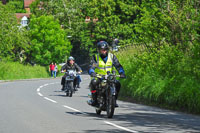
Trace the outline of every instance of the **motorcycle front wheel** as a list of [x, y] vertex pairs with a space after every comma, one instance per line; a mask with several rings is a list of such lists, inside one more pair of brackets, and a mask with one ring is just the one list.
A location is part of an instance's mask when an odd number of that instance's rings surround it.
[[96, 109], [96, 114], [99, 115], [101, 114], [101, 110], [100, 109]]
[[107, 98], [106, 109], [107, 113], [107, 117], [110, 118], [112, 118], [114, 114], [115, 107], [115, 103], [116, 101], [115, 96], [114, 96], [110, 94], [109, 94]]
[[67, 90], [66, 95], [67, 96], [69, 96], [69, 92]]
[[68, 83], [67, 81], [66, 81], [64, 90], [66, 94], [66, 96], [69, 96], [69, 91], [68, 88], [69, 90]]
[[74, 91], [72, 90], [74, 90], [73, 86], [73, 82], [69, 82], [69, 96], [72, 97]]

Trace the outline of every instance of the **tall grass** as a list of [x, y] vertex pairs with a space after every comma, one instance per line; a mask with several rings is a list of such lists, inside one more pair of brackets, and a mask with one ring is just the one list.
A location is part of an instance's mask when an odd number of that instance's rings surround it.
[[169, 108], [174, 109], [195, 113], [200, 113], [200, 72], [199, 68], [200, 64], [200, 58], [197, 58], [199, 52], [195, 55], [192, 49], [189, 52], [185, 53], [175, 46], [164, 46], [157, 50], [157, 49], [152, 52], [141, 51], [142, 48], [130, 47], [117, 53], [117, 55], [121, 63], [124, 67], [127, 76], [127, 80], [121, 80], [122, 85], [122, 89], [120, 93], [123, 96], [128, 96], [135, 100], [140, 102], [162, 106]]
[[0, 62], [0, 80], [8, 80], [23, 79], [40, 78], [45, 78], [49, 77], [49, 72], [47, 71], [48, 69], [44, 67], [40, 66], [23, 65], [17, 62]]

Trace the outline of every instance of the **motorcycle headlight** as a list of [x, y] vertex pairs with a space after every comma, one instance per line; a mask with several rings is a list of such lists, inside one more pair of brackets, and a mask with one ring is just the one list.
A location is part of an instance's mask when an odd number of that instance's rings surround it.
[[70, 78], [70, 76], [66, 76], [66, 80], [69, 80]]
[[106, 80], [104, 80], [101, 82], [101, 86], [106, 86]]

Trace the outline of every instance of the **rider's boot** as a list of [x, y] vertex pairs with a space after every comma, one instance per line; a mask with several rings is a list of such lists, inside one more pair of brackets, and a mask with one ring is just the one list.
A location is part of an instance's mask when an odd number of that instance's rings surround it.
[[80, 88], [80, 83], [78, 83], [77, 86], [77, 88]]
[[79, 90], [77, 88], [77, 83], [75, 81], [73, 84], [74, 92]]
[[98, 107], [97, 97], [97, 93], [95, 92], [96, 93], [92, 93], [92, 97], [89, 101], [88, 99], [88, 104], [92, 106]]
[[62, 85], [61, 91], [64, 91], [64, 85]]
[[115, 107], [119, 107], [118, 103], [117, 105], [117, 101], [116, 99], [115, 106]]
[[119, 107], [119, 105], [117, 103], [118, 94], [116, 94], [115, 99], [115, 107]]
[[78, 85], [74, 85], [75, 87], [74, 86], [74, 91], [78, 91], [77, 86]]

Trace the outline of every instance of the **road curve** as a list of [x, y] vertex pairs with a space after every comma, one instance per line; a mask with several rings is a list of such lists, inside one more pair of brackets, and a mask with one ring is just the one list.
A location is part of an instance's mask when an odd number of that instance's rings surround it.
[[24, 80], [9, 82], [0, 82], [0, 133], [45, 133], [43, 132], [52, 133], [88, 133], [92, 132], [97, 133], [121, 133], [126, 132], [141, 133], [157, 133], [159, 132], [176, 133], [200, 132], [200, 116], [193, 115], [176, 112], [142, 105], [119, 101], [118, 102], [120, 107], [116, 108], [114, 117], [112, 119], [108, 119], [104, 111], [101, 116], [96, 115], [94, 108], [87, 105], [86, 101], [89, 99], [87, 96], [89, 92], [88, 86], [90, 79], [88, 75], [81, 75], [82, 78], [81, 87], [72, 97], [66, 97], [64, 93], [61, 91], [60, 78], [42, 79]]

